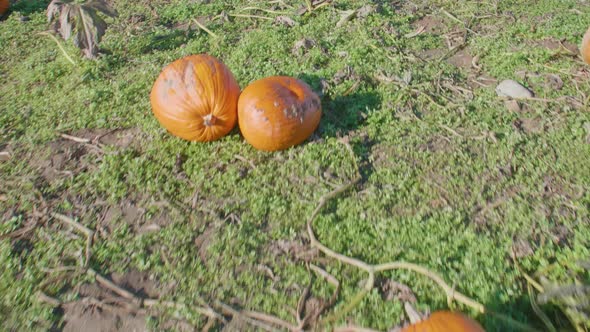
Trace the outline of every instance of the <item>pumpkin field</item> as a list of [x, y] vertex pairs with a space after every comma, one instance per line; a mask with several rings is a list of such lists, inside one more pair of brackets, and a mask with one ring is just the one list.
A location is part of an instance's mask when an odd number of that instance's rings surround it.
[[0, 331], [590, 331], [590, 63], [590, 2], [586, 0], [372, 0], [0, 0], [0, 203]]

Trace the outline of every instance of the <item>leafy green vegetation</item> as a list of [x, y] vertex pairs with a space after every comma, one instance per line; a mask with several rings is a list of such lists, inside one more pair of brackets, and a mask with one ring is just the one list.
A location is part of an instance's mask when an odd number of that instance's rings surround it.
[[[532, 307], [524, 272], [564, 285], [590, 283], [590, 274], [581, 262], [590, 258], [590, 111], [590, 67], [582, 63], [575, 50], [587, 28], [590, 6], [575, 0], [478, 1], [421, 0], [410, 2], [389, 2], [337, 1], [298, 16], [296, 12], [308, 1], [111, 1], [119, 16], [108, 19], [97, 60], [87, 60], [71, 41], [59, 41], [76, 65], [71, 64], [53, 40], [39, 33], [49, 29], [45, 11], [49, 1], [18, 0], [0, 23], [0, 151], [9, 152], [9, 159], [0, 163], [0, 317], [6, 330], [47, 330], [66, 326], [63, 311], [40, 299], [40, 292], [66, 303], [97, 295], [86, 290], [94, 279], [80, 272], [58, 269], [84, 264], [85, 236], [51, 216], [56, 213], [68, 216], [95, 232], [89, 266], [108, 278], [138, 270], [157, 290], [155, 295], [126, 283], [127, 290], [185, 305], [182, 309], [150, 311], [149, 326], [157, 330], [182, 330], [182, 324], [204, 327], [208, 319], [191, 308], [221, 302], [238, 309], [263, 312], [296, 324], [293, 311], [311, 280], [311, 299], [327, 302], [335, 288], [305, 266], [309, 261], [333, 275], [342, 284], [337, 300], [324, 315], [343, 309], [362, 287], [367, 276], [363, 271], [327, 258], [310, 247], [305, 223], [322, 196], [355, 177], [355, 159], [362, 179], [353, 189], [328, 202], [314, 222], [315, 235], [324, 244], [341, 253], [374, 264], [398, 260], [416, 263], [436, 272], [453, 287], [497, 313], [541, 331], [548, 328]], [[301, 78], [322, 95], [323, 117], [318, 130], [307, 143], [275, 154], [256, 151], [242, 139], [237, 129], [219, 141], [203, 144], [182, 141], [166, 133], [151, 114], [148, 92], [162, 67], [181, 56], [205, 52], [219, 58], [231, 69], [242, 88], [258, 78], [280, 74]], [[401, 291], [374, 287], [338, 326], [349, 324], [386, 331], [405, 320]], [[389, 279], [410, 288], [420, 311], [449, 308], [445, 294], [430, 280], [407, 270], [379, 273], [377, 286]], [[495, 87], [503, 79], [514, 79], [534, 91], [536, 99], [510, 103], [496, 96]], [[488, 331], [517, 331], [516, 325], [496, 315], [481, 314], [457, 304], [457, 308], [477, 318]], [[536, 302], [558, 329], [574, 330], [555, 301]], [[582, 312], [572, 315], [588, 330], [589, 321]], [[356, 15], [339, 25], [344, 11], [357, 10]], [[295, 21], [292, 27], [274, 18], [282, 15]], [[218, 37], [199, 29], [194, 18]], [[354, 158], [342, 142], [351, 144]]]

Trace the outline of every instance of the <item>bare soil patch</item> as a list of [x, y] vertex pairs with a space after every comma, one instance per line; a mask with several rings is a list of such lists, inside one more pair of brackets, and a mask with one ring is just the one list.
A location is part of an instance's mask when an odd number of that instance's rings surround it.
[[[80, 300], [66, 303], [61, 306], [63, 313], [63, 331], [98, 331], [102, 332], [119, 331], [149, 331], [145, 321], [148, 317], [146, 312], [132, 306], [113, 292], [102, 287], [96, 283], [84, 283], [76, 288]], [[140, 298], [159, 298], [161, 286], [158, 281], [152, 278], [145, 272], [132, 269], [124, 273], [112, 273], [109, 279], [118, 286], [131, 292]]]
[[112, 146], [121, 149], [129, 148], [133, 145], [139, 146], [140, 139], [138, 138], [140, 131], [136, 128], [126, 129], [109, 130], [103, 129], [86, 129], [80, 130], [67, 134], [63, 134], [58, 138], [50, 142], [43, 148], [37, 149], [26, 157], [31, 168], [38, 170], [43, 179], [50, 183], [61, 178], [75, 176], [83, 172], [95, 169], [99, 159], [104, 152], [102, 146]]
[[457, 52], [447, 60], [447, 62], [461, 69], [468, 70], [472, 69], [472, 65], [474, 57], [470, 54], [468, 49], [462, 49]]
[[143, 314], [134, 313], [127, 309], [116, 304], [120, 299], [110, 292], [103, 289], [95, 284], [83, 284], [78, 288], [79, 300], [62, 305], [64, 326], [62, 331], [67, 332], [89, 331], [94, 332], [127, 331], [147, 331], [146, 320], [147, 316]]
[[440, 34], [445, 31], [447, 27], [442, 18], [437, 17], [428, 15], [414, 22], [412, 25], [417, 29], [422, 27], [425, 33]]

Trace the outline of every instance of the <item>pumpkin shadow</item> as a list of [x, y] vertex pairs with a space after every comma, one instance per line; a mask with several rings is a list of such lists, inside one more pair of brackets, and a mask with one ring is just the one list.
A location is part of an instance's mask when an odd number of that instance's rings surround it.
[[345, 95], [332, 93], [328, 82], [324, 79], [316, 75], [310, 74], [301, 74], [297, 77], [311, 86], [312, 90], [321, 97], [323, 114], [318, 132], [325, 136], [335, 137], [343, 136], [361, 127], [364, 121], [364, 115], [367, 110], [378, 108], [381, 103], [381, 97], [376, 93], [363, 91], [358, 88], [354, 91]]
[[325, 80], [318, 76], [307, 74], [302, 74], [297, 77], [310, 85], [312, 89], [321, 97], [323, 114], [318, 130], [316, 135], [323, 137], [336, 137], [353, 136], [357, 138], [350, 142], [352, 148], [358, 159], [360, 173], [362, 178], [360, 184], [363, 185], [373, 172], [374, 169], [369, 157], [376, 142], [370, 138], [363, 130], [365, 115], [368, 110], [376, 109], [380, 107], [382, 101], [380, 96], [374, 92], [363, 91], [359, 88], [348, 94], [344, 95], [331, 93], [329, 85]]
[[[530, 331], [547, 331], [547, 328], [531, 307], [531, 298], [527, 295], [521, 295], [506, 302], [504, 292], [497, 291], [493, 299], [485, 303], [486, 313], [478, 317], [478, 321], [485, 327], [487, 332], [496, 331], [501, 331], [506, 332], [515, 331], [526, 331], [526, 329], [518, 326], [528, 327]], [[547, 317], [552, 324], [560, 331], [567, 331], [576, 332], [567, 318], [556, 305], [550, 304], [538, 304], [540, 309]]]
[[[587, 267], [576, 273], [574, 268], [568, 272], [577, 279], [569, 283], [553, 284], [544, 294], [536, 291], [532, 294], [521, 294], [506, 301], [506, 290], [496, 290], [492, 297], [485, 303], [487, 313], [480, 316], [480, 320], [484, 325], [487, 331], [526, 331], [509, 320], [514, 321], [530, 328], [530, 331], [548, 331], [553, 330], [567, 332], [581, 331], [576, 328], [562, 309], [567, 309], [578, 324], [588, 324], [587, 317], [588, 313], [587, 288], [590, 284], [590, 277]], [[554, 329], [549, 329], [547, 325], [535, 311], [531, 302], [531, 295], [536, 303], [539, 311], [543, 313], [546, 319], [553, 325]], [[528, 281], [523, 277], [519, 277], [519, 287], [526, 290]]]

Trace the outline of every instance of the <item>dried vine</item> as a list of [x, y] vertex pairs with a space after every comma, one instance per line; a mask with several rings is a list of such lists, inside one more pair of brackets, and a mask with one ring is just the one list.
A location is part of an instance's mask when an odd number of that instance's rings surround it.
[[484, 305], [476, 301], [457, 291], [446, 283], [442, 277], [422, 266], [412, 263], [400, 261], [386, 263], [373, 265], [357, 259], [338, 253], [324, 245], [317, 238], [313, 230], [313, 223], [321, 211], [330, 200], [349, 190], [361, 180], [361, 177], [354, 153], [351, 147], [348, 143], [344, 142], [353, 160], [355, 168], [355, 177], [350, 181], [338, 187], [320, 198], [319, 202], [307, 221], [307, 230], [311, 245], [319, 250], [327, 256], [335, 259], [345, 264], [356, 267], [368, 273], [368, 278], [362, 290], [357, 293], [349, 303], [345, 305], [343, 309], [333, 313], [321, 321], [320, 324], [326, 324], [336, 322], [354, 308], [375, 285], [375, 273], [392, 270], [401, 269], [412, 271], [424, 276], [435, 282], [445, 293], [449, 303], [456, 301], [472, 308], [481, 313], [487, 312]]

